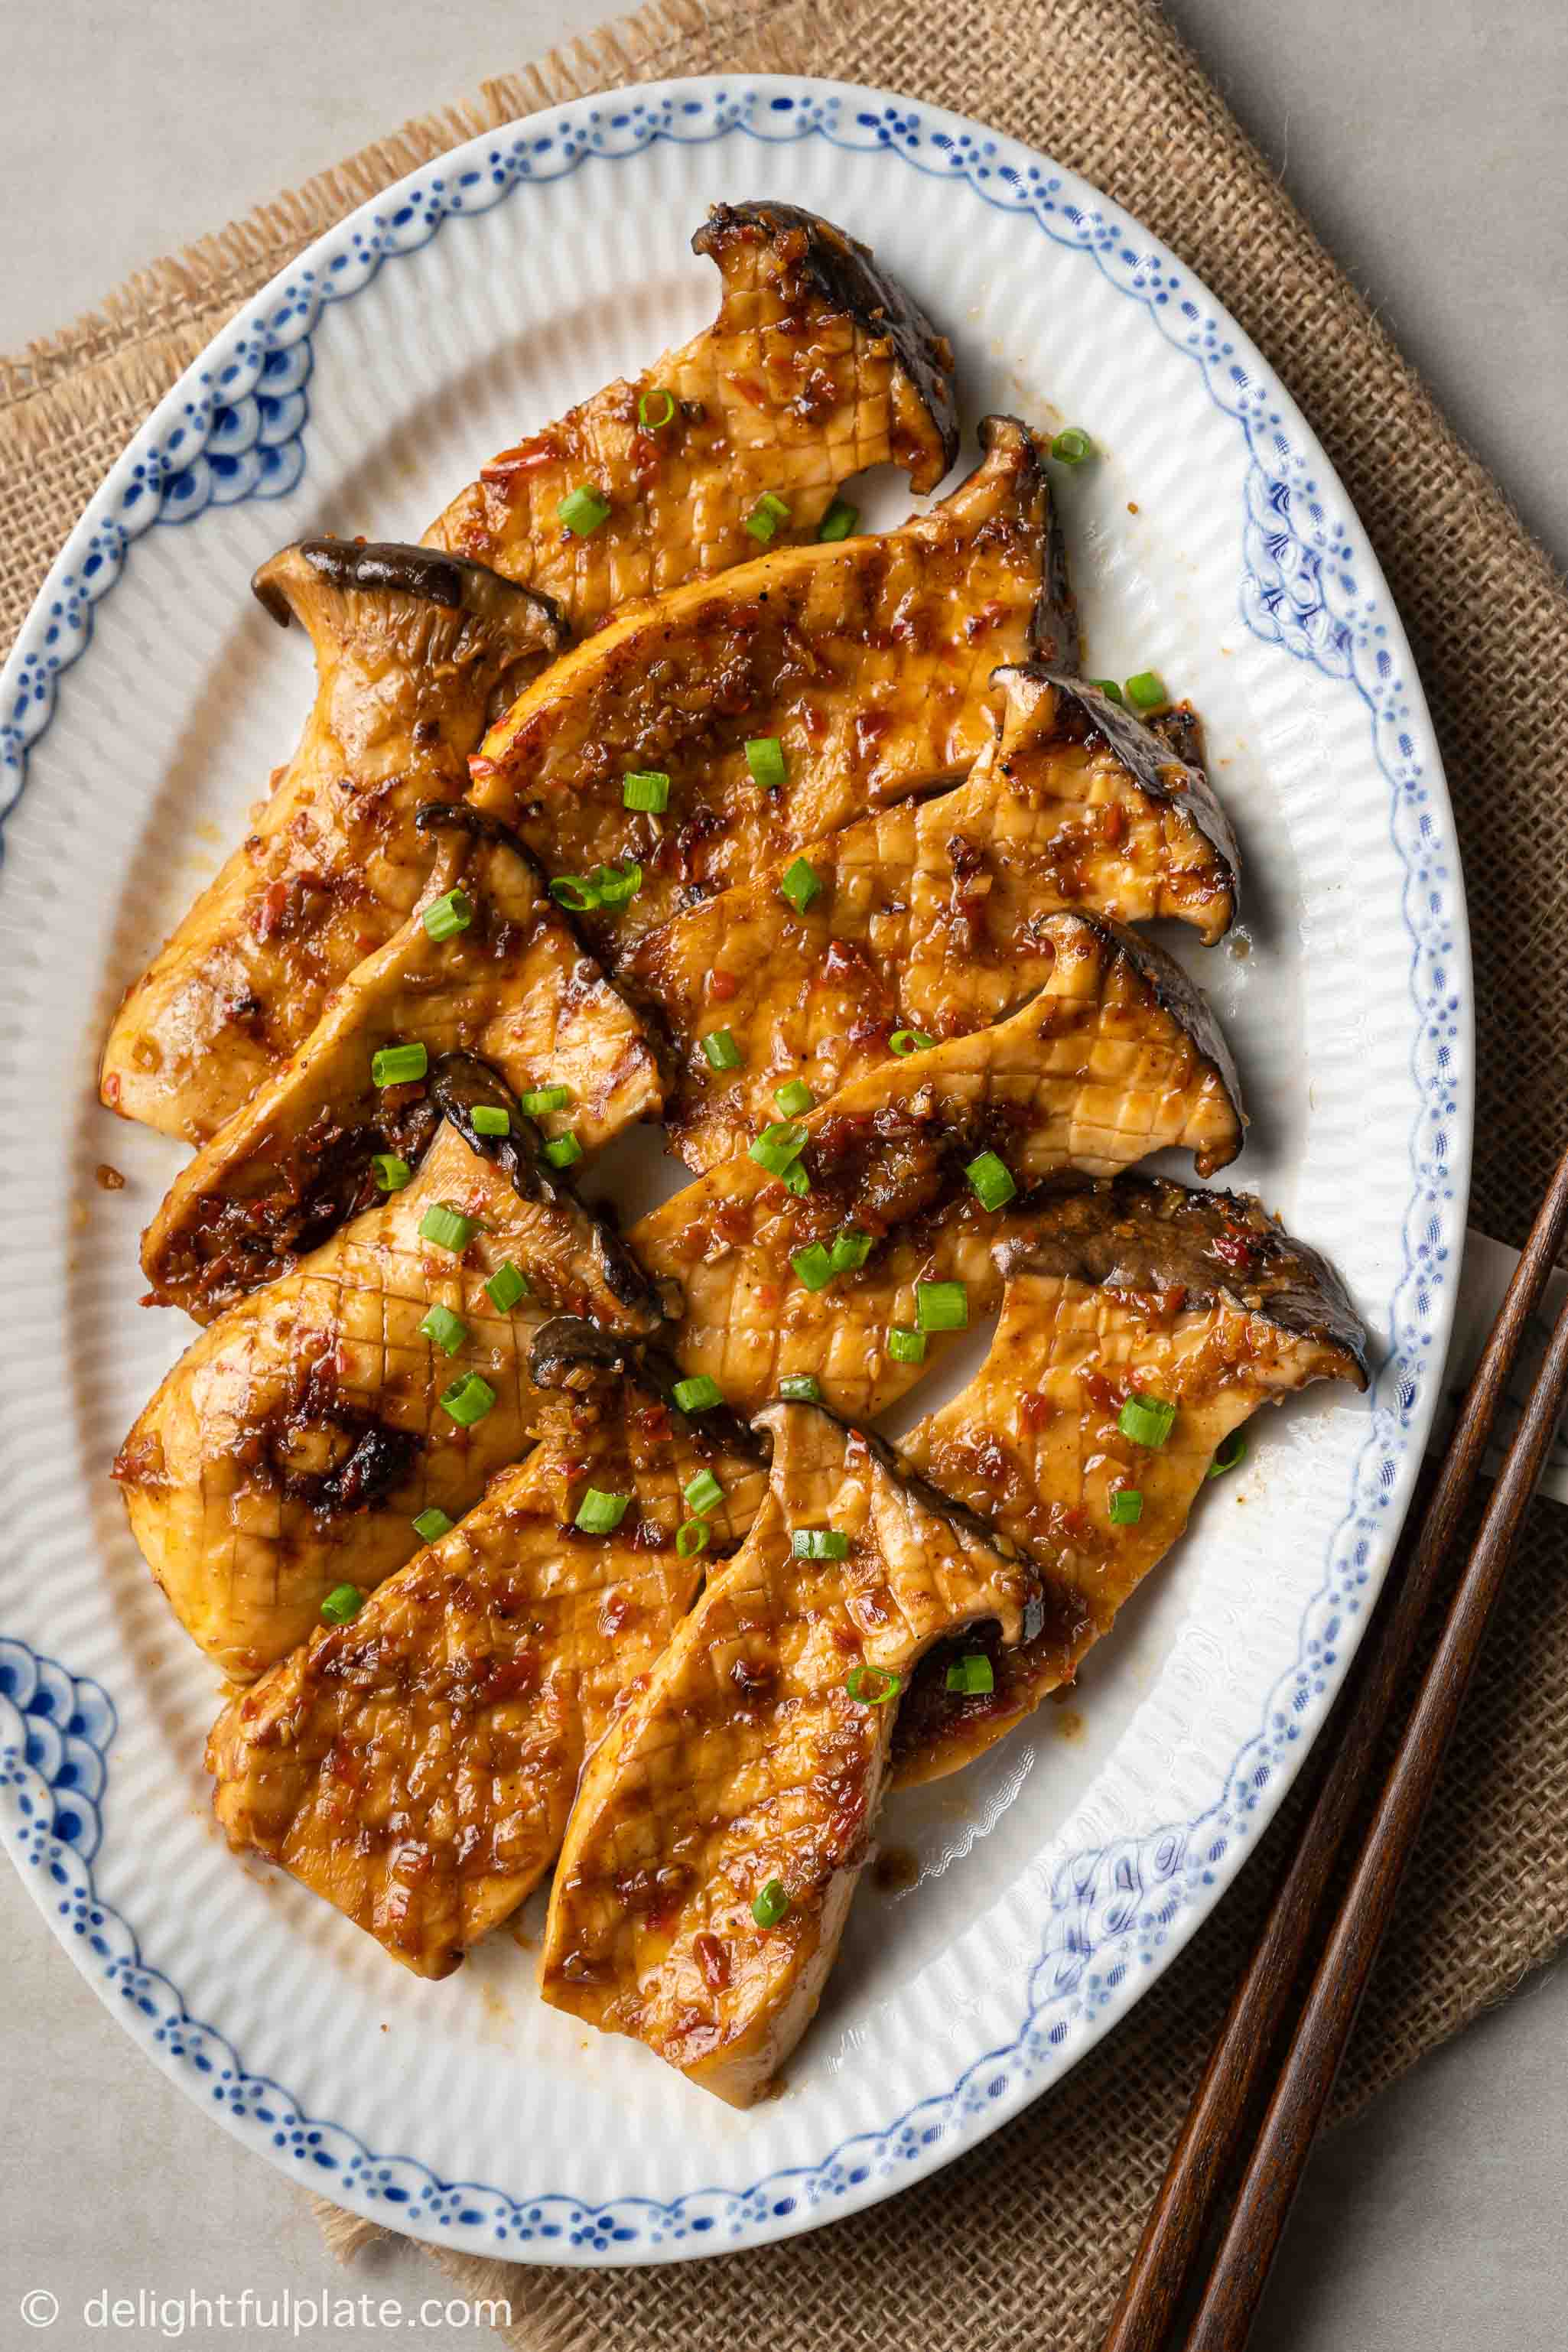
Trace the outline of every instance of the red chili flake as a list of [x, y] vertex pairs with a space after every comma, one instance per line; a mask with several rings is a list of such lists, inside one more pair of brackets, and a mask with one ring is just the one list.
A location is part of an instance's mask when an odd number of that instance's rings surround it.
[[479, 479], [488, 486], [509, 489], [519, 480], [556, 462], [559, 453], [551, 442], [537, 438], [505, 450], [481, 467]]
[[1056, 1416], [1058, 1408], [1052, 1399], [1042, 1391], [1026, 1392], [1020, 1399], [1020, 1414], [1026, 1427], [1037, 1431], [1045, 1426]]
[[1009, 608], [1005, 603], [994, 600], [970, 617], [964, 625], [964, 636], [970, 641], [994, 629], [1008, 617]]
[[264, 942], [271, 939], [280, 928], [287, 909], [289, 896], [288, 885], [282, 881], [274, 881], [266, 889], [258, 905], [252, 909], [249, 925], [255, 938]]
[[1216, 1236], [1212, 1244], [1214, 1255], [1234, 1272], [1244, 1273], [1251, 1270], [1257, 1261], [1258, 1248], [1256, 1238], [1242, 1231], [1226, 1231]]
[[735, 975], [722, 969], [716, 969], [709, 975], [709, 992], [711, 999], [717, 1002], [727, 1002], [733, 998], [739, 989], [739, 981]]
[[118, 1073], [110, 1073], [104, 1080], [101, 1091], [104, 1101], [110, 1108], [117, 1105], [120, 1099], [121, 1088], [121, 1081]]
[[468, 759], [468, 767], [470, 777], [476, 781], [480, 781], [495, 773], [497, 762], [480, 754], [474, 754]]
[[753, 1294], [755, 1304], [765, 1310], [778, 1307], [781, 1294], [777, 1286], [771, 1284], [763, 1283], [756, 1286]]
[[731, 1968], [727, 1951], [719, 1938], [710, 1933], [704, 1932], [694, 1938], [693, 1951], [705, 1983], [711, 1991], [718, 1993], [727, 1989], [731, 1980]]
[[1128, 828], [1126, 810], [1120, 803], [1112, 802], [1102, 806], [1099, 814], [1099, 829], [1101, 839], [1109, 845], [1117, 846], [1125, 839]]
[[729, 373], [726, 379], [748, 404], [758, 409], [764, 409], [768, 404], [764, 391], [753, 379]]

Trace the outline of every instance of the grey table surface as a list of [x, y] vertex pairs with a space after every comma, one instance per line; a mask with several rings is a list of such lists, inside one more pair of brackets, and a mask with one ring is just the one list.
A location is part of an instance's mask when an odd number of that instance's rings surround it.
[[[1568, 13], [1558, 1], [1381, 0], [1171, 0], [1170, 10], [1291, 191], [1559, 560], [1568, 559], [1568, 478], [1557, 454], [1562, 388], [1568, 376]], [[7, 230], [0, 288], [0, 349], [14, 350], [86, 307], [136, 265], [220, 223], [388, 129], [600, 20], [605, 0], [447, 0], [440, 9], [336, 10], [315, 0], [270, 0], [264, 12], [192, 0], [0, 0], [0, 176]], [[404, 2329], [428, 2352], [459, 2352], [489, 2336], [470, 2319], [417, 2315], [436, 2276], [416, 2249], [375, 2254], [347, 2275], [327, 2257], [299, 2191], [223, 2135], [135, 2052], [55, 1946], [19, 1885], [0, 1874], [0, 1980], [5, 1988], [0, 2078], [0, 2346], [39, 2340], [70, 2352], [103, 2341], [91, 2297], [338, 2293], [398, 2299]], [[1552, 1969], [1424, 2065], [1317, 2152], [1256, 2340], [1271, 2352], [1559, 2352], [1568, 2336], [1568, 2244], [1562, 2221], [1568, 2166], [1568, 1972]], [[257, 2352], [284, 2340], [271, 2326], [192, 2327], [188, 2340]], [[392, 2321], [319, 2330], [338, 2352], [372, 2352]], [[16, 2315], [34, 2288], [58, 2297], [58, 2321], [32, 2337]], [[119, 2341], [153, 2346], [173, 2333], [152, 2304]]]

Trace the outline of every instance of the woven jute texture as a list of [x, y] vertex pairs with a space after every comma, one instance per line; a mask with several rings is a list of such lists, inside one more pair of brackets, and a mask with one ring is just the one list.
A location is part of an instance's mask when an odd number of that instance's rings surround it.
[[[1558, 943], [1568, 934], [1568, 801], [1560, 785], [1561, 681], [1568, 676], [1568, 600], [1553, 570], [1289, 202], [1150, 0], [657, 0], [635, 16], [405, 130], [251, 216], [130, 280], [97, 312], [0, 368], [0, 643], [8, 642], [68, 529], [129, 435], [232, 310], [347, 209], [463, 139], [548, 103], [636, 79], [719, 69], [806, 72], [882, 84], [980, 117], [1079, 170], [1182, 254], [1256, 338], [1312, 419], [1370, 530], [1415, 644], [1459, 814], [1477, 959], [1479, 1097], [1472, 1222], [1517, 1243], [1562, 1139], [1559, 1108], [1568, 1097], [1568, 1008]], [[439, 2256], [466, 2293], [510, 2299], [512, 2344], [534, 2352], [666, 2347], [708, 2352], [763, 2341], [778, 2352], [1015, 2345], [1071, 2352], [1096, 2343], [1300, 1804], [1300, 1791], [1213, 1922], [1121, 2027], [1052, 2095], [952, 2168], [868, 2214], [782, 2246], [677, 2271], [599, 2273], [522, 2270]], [[1542, 1503], [1528, 1533], [1338, 2094], [1342, 2116], [1510, 1988], [1568, 1934], [1568, 1617], [1557, 1590], [1568, 1520]], [[374, 2233], [323, 2207], [323, 2226], [341, 2251]]]

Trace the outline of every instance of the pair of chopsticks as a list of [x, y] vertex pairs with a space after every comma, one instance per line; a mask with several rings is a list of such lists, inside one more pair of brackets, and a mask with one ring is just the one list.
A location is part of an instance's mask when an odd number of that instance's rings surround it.
[[[1178, 2140], [1103, 2346], [1103, 2352], [1161, 2352], [1186, 2294], [1198, 2250], [1223, 2218], [1215, 2255], [1180, 2338], [1187, 2352], [1242, 2352], [1342, 2059], [1510, 1559], [1568, 1393], [1568, 1306], [1564, 1307], [1451, 1602], [1438, 1643], [1331, 1921], [1324, 1900], [1336, 1861], [1363, 1801], [1379, 1747], [1459, 1521], [1477, 1480], [1514, 1364], [1568, 1224], [1568, 1153], [1559, 1164], [1467, 1393], [1446, 1455], [1344, 1717], [1329, 1727], [1334, 1752]], [[1227, 2218], [1221, 2215], [1222, 2193], [1274, 2054], [1294, 1982], [1315, 1941], [1322, 1947], [1303, 2006], [1283, 2053]]]

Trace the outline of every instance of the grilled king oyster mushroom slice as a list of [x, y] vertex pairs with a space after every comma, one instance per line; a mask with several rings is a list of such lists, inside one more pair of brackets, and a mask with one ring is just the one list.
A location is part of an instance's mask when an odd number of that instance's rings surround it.
[[[815, 1375], [830, 1407], [869, 1421], [909, 1390], [950, 1343], [933, 1330], [923, 1364], [889, 1356], [889, 1330], [918, 1323], [918, 1285], [963, 1282], [971, 1319], [996, 1307], [1003, 1280], [991, 1257], [999, 1215], [983, 1206], [964, 1171], [987, 1151], [1004, 1162], [1020, 1195], [1066, 1168], [1104, 1176], [1171, 1145], [1192, 1150], [1204, 1174], [1226, 1165], [1239, 1149], [1244, 1125], [1233, 1063], [1205, 1003], [1170, 959], [1108, 921], [1060, 912], [1041, 922], [1054, 950], [1043, 989], [1002, 1024], [880, 1065], [797, 1122], [778, 1122], [810, 1189], [799, 1196], [748, 1150], [711, 1171], [643, 1218], [627, 1236], [641, 1264], [686, 1301], [675, 1346], [685, 1372], [710, 1375], [735, 1410], [752, 1413], [776, 1392], [781, 1376]], [[822, 1263], [840, 1235], [845, 1264], [829, 1276]]]
[[[541, 1324], [559, 1313], [584, 1314], [627, 1339], [658, 1328], [663, 1310], [646, 1277], [607, 1226], [588, 1213], [544, 1160], [539, 1137], [483, 1066], [456, 1055], [437, 1069], [434, 1093], [446, 1118], [413, 1181], [345, 1226], [288, 1276], [238, 1303], [205, 1330], [168, 1375], [130, 1433], [115, 1465], [136, 1540], [186, 1630], [234, 1677], [249, 1679], [309, 1635], [326, 1595], [344, 1580], [370, 1591], [419, 1548], [413, 1517], [434, 1506], [456, 1520], [538, 1427], [540, 1393], [529, 1371], [529, 1347]], [[499, 1307], [486, 1285], [516, 1289], [501, 1274], [510, 1262], [529, 1286], [515, 1303]], [[475, 1127], [475, 1110], [507, 1112], [510, 1129], [497, 1136]]]
[[343, 1222], [379, 1199], [374, 1160], [386, 1153], [416, 1161], [442, 1116], [428, 1080], [378, 1087], [373, 1065], [378, 1049], [399, 1043], [423, 1043], [431, 1060], [455, 1051], [475, 1053], [517, 1094], [564, 1087], [567, 1100], [536, 1118], [546, 1137], [574, 1134], [585, 1152], [660, 1108], [663, 1087], [658, 1061], [644, 1024], [605, 977], [546, 890], [530, 855], [508, 827], [469, 807], [436, 804], [419, 811], [416, 822], [444, 845], [425, 889], [425, 906], [437, 908], [458, 890], [466, 927], [435, 939], [423, 922], [361, 964], [335, 993], [308, 1043], [233, 1116], [183, 1170], [144, 1235], [142, 1262], [158, 1303], [181, 1306], [204, 1323], [238, 1297], [282, 1276]]
[[[1186, 712], [1172, 729], [1184, 751], [1083, 684], [1032, 664], [997, 673], [1006, 695], [1000, 730], [963, 784], [948, 794], [872, 814], [678, 916], [642, 942], [624, 972], [626, 986], [658, 1010], [672, 1041], [674, 1070], [664, 1115], [684, 1160], [700, 1171], [734, 1154], [775, 1111], [774, 1093], [792, 1081], [809, 1085], [819, 1101], [882, 1061], [900, 1030], [952, 1038], [1005, 1017], [1041, 987], [1054, 953], [1040, 918], [1064, 907], [1134, 921], [1176, 916], [1215, 941], [1235, 918], [1239, 861], [1232, 834], [1199, 766], [1184, 757], [1194, 723]], [[740, 1065], [714, 1068], [702, 1041], [726, 1028]]]
[[[573, 635], [588, 634], [616, 606], [753, 557], [760, 542], [746, 524], [764, 494], [788, 508], [777, 542], [811, 541], [838, 484], [857, 470], [892, 460], [921, 492], [933, 488], [958, 452], [950, 349], [865, 248], [826, 223], [786, 205], [758, 203], [718, 207], [692, 242], [721, 270], [721, 305], [713, 324], [634, 381], [619, 380], [498, 459], [435, 522], [422, 551], [306, 541], [353, 572], [341, 606], [303, 575], [312, 559], [290, 549], [258, 574], [258, 589], [279, 615], [292, 604], [315, 637], [323, 675], [315, 714], [257, 830], [203, 895], [126, 1000], [109, 1036], [101, 1076], [103, 1100], [128, 1117], [200, 1143], [309, 1033], [331, 988], [394, 932], [417, 898], [428, 857], [406, 820], [419, 803], [460, 795], [493, 691], [512, 689]], [[562, 523], [561, 501], [586, 487], [608, 504], [606, 520], [585, 536]]]
[[974, 1622], [997, 1622], [1015, 1642], [1026, 1635], [1038, 1600], [1032, 1570], [1000, 1537], [907, 1471], [891, 1450], [811, 1403], [774, 1403], [759, 1419], [774, 1437], [770, 1491], [741, 1551], [715, 1571], [658, 1662], [631, 1693], [585, 1767], [555, 1874], [540, 1968], [544, 1999], [605, 2030], [631, 2035], [700, 2086], [742, 2107], [766, 2093], [812, 2018], [837, 1949], [889, 1768], [898, 1690], [929, 1646]]
[[[613, 969], [677, 910], [876, 809], [966, 772], [994, 733], [993, 669], [1032, 650], [1072, 668], [1079, 650], [1044, 466], [1034, 436], [1013, 418], [989, 417], [982, 425], [983, 463], [938, 506], [887, 533], [784, 550], [626, 613], [549, 668], [491, 730], [471, 768], [473, 802], [512, 823], [556, 878], [580, 881], [634, 860], [641, 872], [637, 894], [609, 911], [584, 909], [585, 929]], [[623, 804], [629, 772], [668, 776], [667, 811], [641, 814]]]
[[[688, 1417], [670, 1403], [670, 1376], [592, 1327], [556, 1320], [533, 1343], [534, 1377], [555, 1386], [550, 1432], [520, 1465], [497, 1476], [466, 1518], [381, 1584], [349, 1624], [322, 1628], [223, 1710], [206, 1747], [216, 1814], [235, 1849], [256, 1851], [338, 1906], [406, 1966], [429, 1978], [447, 1975], [474, 1942], [524, 1901], [557, 1853], [583, 1760], [606, 1730], [623, 1691], [650, 1668], [695, 1597], [704, 1569], [732, 1549], [755, 1515], [767, 1484], [756, 1441], [722, 1412]], [[706, 1555], [680, 1558], [677, 1532], [690, 1515], [682, 1489], [705, 1474], [723, 1491], [709, 1515]], [[589, 1489], [626, 1500], [616, 1528], [595, 1532], [575, 1524]]]
[[[895, 1741], [895, 1776], [906, 1783], [942, 1776], [977, 1757], [1074, 1674], [1083, 1653], [1108, 1631], [1121, 1606], [1181, 1534], [1221, 1445], [1258, 1409], [1322, 1378], [1367, 1385], [1366, 1336], [1332, 1267], [1248, 1199], [1127, 1177], [1066, 1192], [1016, 1221], [995, 1250], [1006, 1284], [995, 1340], [976, 1379], [901, 1441], [908, 1460], [1026, 1551], [1043, 1574], [1044, 1622], [1020, 1647], [1006, 1647], [1005, 1628], [966, 1637], [963, 1653], [984, 1652], [993, 1665], [994, 1690], [968, 1696], [946, 1689], [952, 1646], [931, 1654], [901, 1704]], [[1142, 1397], [1175, 1408], [1167, 1434], [1154, 1443], [1163, 1413], [1130, 1432], [1120, 1424], [1126, 1400]]]

